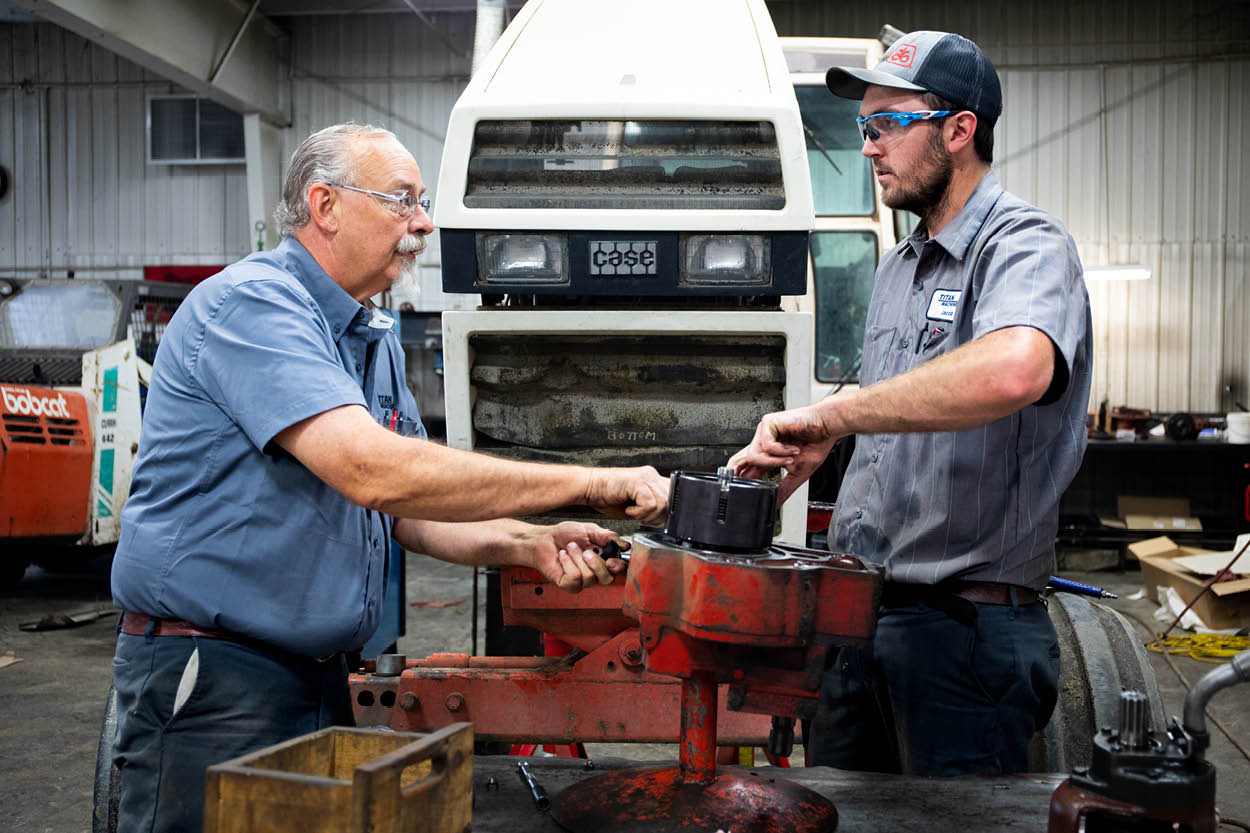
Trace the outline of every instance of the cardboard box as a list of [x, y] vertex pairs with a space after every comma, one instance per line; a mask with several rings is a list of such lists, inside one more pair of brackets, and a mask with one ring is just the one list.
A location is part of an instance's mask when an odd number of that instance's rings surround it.
[[1122, 529], [1148, 531], [1194, 530], [1199, 532], [1202, 528], [1200, 520], [1190, 515], [1190, 508], [1188, 500], [1184, 498], [1164, 498], [1121, 495], [1117, 500], [1118, 518], [1100, 517], [1100, 522], [1105, 526]]
[[[1128, 549], [1139, 560], [1147, 597], [1153, 601], [1158, 599], [1157, 586], [1172, 586], [1187, 604], [1193, 601], [1202, 590], [1207, 578], [1194, 573], [1172, 562], [1179, 556], [1199, 554], [1209, 551], [1196, 548], [1179, 546], [1165, 535], [1131, 544]], [[1237, 580], [1217, 582], [1191, 609], [1211, 628], [1239, 628], [1250, 624], [1250, 577]]]

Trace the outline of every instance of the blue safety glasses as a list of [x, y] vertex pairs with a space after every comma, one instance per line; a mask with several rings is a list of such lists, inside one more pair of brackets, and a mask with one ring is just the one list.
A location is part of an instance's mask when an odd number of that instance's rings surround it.
[[924, 111], [900, 112], [880, 112], [857, 118], [861, 137], [866, 141], [871, 141], [875, 144], [889, 143], [902, 135], [906, 127], [917, 121], [939, 119], [951, 115], [953, 111], [945, 110], [928, 110]]

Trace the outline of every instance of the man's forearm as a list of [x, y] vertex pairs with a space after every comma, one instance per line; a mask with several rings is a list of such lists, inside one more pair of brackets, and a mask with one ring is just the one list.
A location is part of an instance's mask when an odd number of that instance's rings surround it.
[[323, 480], [354, 502], [395, 516], [444, 521], [472, 521], [535, 513], [561, 506], [588, 502], [603, 479], [603, 470], [592, 470], [580, 467], [509, 461], [442, 446], [432, 442], [399, 436], [377, 425], [362, 406], [342, 406], [312, 417], [280, 433], [275, 440]]
[[594, 474], [583, 467], [510, 461], [449, 448], [430, 442], [395, 437], [399, 444], [393, 454], [384, 454], [365, 464], [376, 469], [377, 496], [365, 499], [367, 505], [394, 516], [456, 521], [470, 521], [538, 513], [557, 507], [588, 502]]
[[1054, 348], [1048, 337], [1032, 327], [1015, 327], [995, 331], [908, 372], [853, 391], [823, 400], [815, 406], [832, 437], [860, 434], [961, 430], [976, 427], [1008, 415], [1038, 400], [1048, 388], [1054, 369]]
[[529, 525], [511, 519], [458, 523], [453, 523], [407, 519], [397, 519], [393, 531], [393, 537], [407, 550], [428, 555], [443, 561], [465, 565], [510, 565], [518, 563], [519, 541]]

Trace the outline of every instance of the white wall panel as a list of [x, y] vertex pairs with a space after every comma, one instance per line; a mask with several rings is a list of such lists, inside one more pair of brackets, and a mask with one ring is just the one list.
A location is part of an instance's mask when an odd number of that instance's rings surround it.
[[14, 172], [14, 191], [0, 203], [0, 274], [65, 276], [70, 269], [81, 277], [141, 277], [144, 264], [220, 264], [232, 261], [249, 250], [244, 171], [242, 165], [156, 166], [146, 164], [145, 100], [148, 95], [181, 92], [176, 87], [108, 51], [51, 24], [0, 24], [0, 162]]
[[1142, 262], [1154, 269], [1151, 282], [1130, 284], [1091, 283], [1096, 353], [1092, 399], [1162, 410], [1224, 410], [1232, 406], [1221, 385], [1232, 383], [1242, 404], [1250, 404], [1250, 278], [1245, 257], [1250, 235], [1250, 4], [1203, 0], [1125, 0], [932, 3], [921, 0], [887, 0], [873, 4], [835, 4], [811, 0], [771, 0], [770, 6], [779, 34], [875, 37], [886, 22], [905, 31], [924, 28], [961, 32], [980, 43], [999, 67], [1006, 109], [996, 131], [996, 170], [1006, 188], [1056, 214], [1070, 230], [1086, 263]]

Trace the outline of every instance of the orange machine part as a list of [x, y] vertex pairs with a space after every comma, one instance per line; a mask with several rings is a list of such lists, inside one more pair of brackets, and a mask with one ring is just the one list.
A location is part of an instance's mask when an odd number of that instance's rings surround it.
[[86, 399], [80, 394], [61, 390], [0, 383], [0, 538], [17, 538], [80, 535], [87, 529], [92, 467], [92, 442]]

